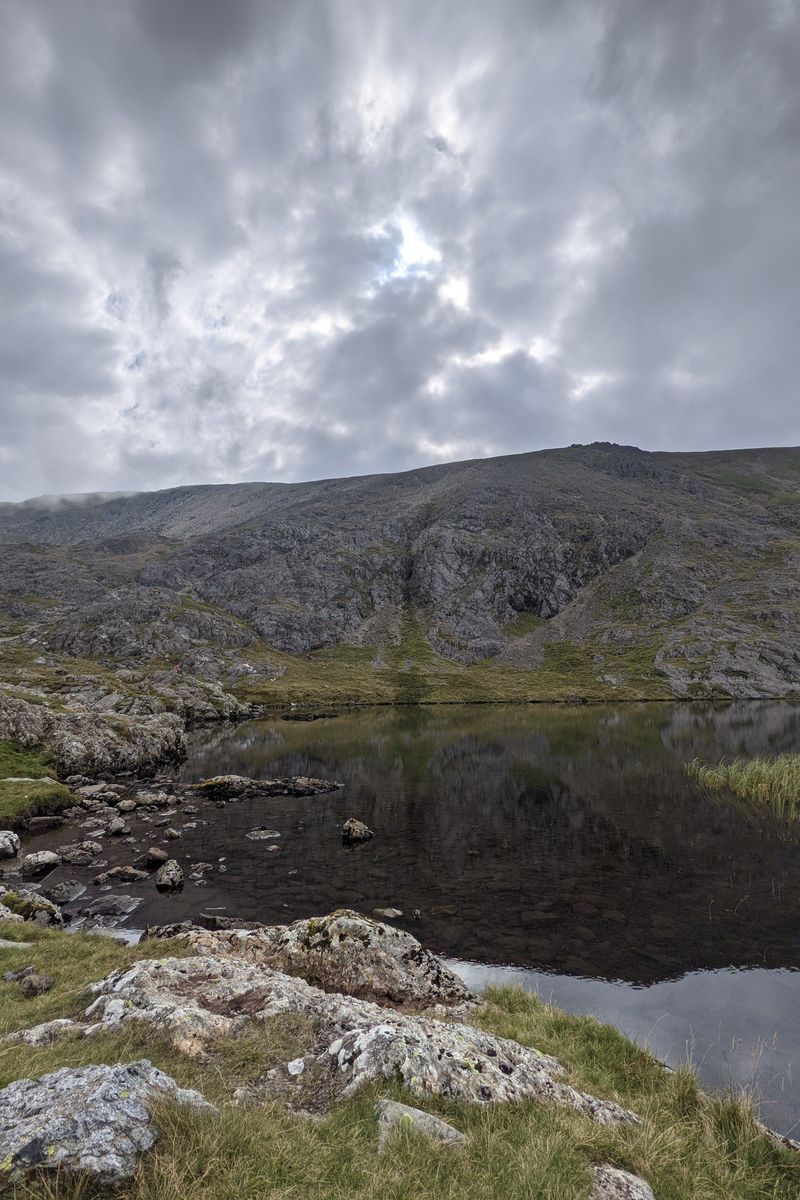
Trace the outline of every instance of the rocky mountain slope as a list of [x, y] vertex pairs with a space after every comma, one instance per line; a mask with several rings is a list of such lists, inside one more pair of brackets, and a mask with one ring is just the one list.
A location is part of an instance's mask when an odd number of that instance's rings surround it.
[[121, 712], [236, 713], [236, 701], [335, 700], [562, 699], [616, 697], [786, 696], [800, 691], [800, 449], [773, 449], [691, 454], [652, 453], [604, 443], [379, 475], [293, 485], [257, 483], [186, 487], [151, 493], [0, 505], [3, 568], [0, 586], [0, 672], [4, 685], [22, 695]]

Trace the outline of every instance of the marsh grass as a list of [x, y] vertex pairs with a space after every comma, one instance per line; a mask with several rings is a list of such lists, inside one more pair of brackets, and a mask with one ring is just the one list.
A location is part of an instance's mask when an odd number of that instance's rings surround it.
[[749, 759], [737, 759], [730, 763], [721, 763], [715, 766], [703, 763], [699, 760], [692, 761], [687, 768], [689, 775], [710, 792], [728, 792], [740, 799], [757, 802], [770, 808], [778, 815], [784, 817], [797, 817], [800, 810], [800, 754], [787, 754], [771, 758], [757, 756]]
[[[180, 1056], [168, 1044], [131, 1025], [124, 1032], [66, 1041], [38, 1049], [0, 1045], [0, 1085], [69, 1065], [149, 1059], [185, 1086], [198, 1087], [219, 1109], [213, 1117], [163, 1104], [156, 1113], [160, 1139], [131, 1182], [111, 1193], [80, 1179], [34, 1178], [10, 1187], [13, 1200], [89, 1200], [100, 1195], [128, 1200], [364, 1200], [587, 1200], [591, 1163], [608, 1162], [645, 1176], [659, 1200], [795, 1200], [800, 1192], [800, 1156], [777, 1146], [760, 1131], [747, 1103], [731, 1096], [704, 1097], [689, 1069], [668, 1073], [648, 1054], [614, 1030], [590, 1018], [570, 1016], [516, 988], [490, 989], [474, 1019], [480, 1027], [557, 1055], [567, 1068], [569, 1082], [626, 1104], [644, 1117], [641, 1126], [612, 1129], [595, 1125], [576, 1113], [531, 1103], [479, 1107], [428, 1096], [421, 1105], [452, 1122], [468, 1136], [462, 1151], [431, 1144], [403, 1130], [378, 1157], [374, 1101], [378, 1093], [420, 1104], [389, 1080], [368, 1088], [318, 1121], [297, 1118], [276, 1103], [231, 1103], [232, 1087], [254, 1083], [271, 1065], [305, 1051], [313, 1031], [302, 1017], [275, 1018], [246, 1036], [219, 1041], [205, 1061]], [[0, 950], [0, 971], [28, 962], [54, 975], [54, 990], [33, 1000], [22, 999], [15, 984], [0, 983], [0, 1031], [6, 1032], [55, 1017], [80, 1013], [89, 999], [88, 983], [138, 958], [188, 952], [179, 942], [148, 942], [131, 948], [101, 937], [8, 925], [0, 927], [1, 936], [32, 943], [26, 950]]]

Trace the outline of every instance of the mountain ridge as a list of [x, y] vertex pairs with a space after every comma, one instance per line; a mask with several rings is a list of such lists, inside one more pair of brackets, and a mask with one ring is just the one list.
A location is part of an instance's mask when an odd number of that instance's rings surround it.
[[651, 452], [607, 442], [383, 473], [298, 483], [206, 484], [112, 497], [93, 504], [46, 509], [26, 503], [0, 506], [0, 539], [7, 568], [0, 595], [3, 676], [31, 683], [30, 651], [63, 671], [78, 659], [105, 672], [119, 668], [149, 673], [171, 668], [230, 690], [238, 697], [268, 702], [285, 699], [619, 699], [706, 696], [785, 696], [800, 693], [800, 645], [797, 582], [800, 563], [800, 449], [789, 447], [703, 452]]

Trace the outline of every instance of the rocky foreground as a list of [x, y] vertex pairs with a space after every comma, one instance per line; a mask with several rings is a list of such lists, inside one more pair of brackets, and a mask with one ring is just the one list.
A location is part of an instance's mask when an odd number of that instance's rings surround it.
[[[479, 1105], [529, 1102], [568, 1107], [600, 1125], [637, 1124], [640, 1118], [620, 1105], [571, 1087], [559, 1061], [530, 1047], [486, 1033], [467, 1022], [475, 1001], [455, 975], [408, 934], [346, 910], [286, 927], [218, 933], [190, 929], [182, 936], [190, 952], [184, 957], [144, 959], [91, 985], [94, 997], [80, 1022], [66, 1017], [8, 1035], [5, 1040], [34, 1046], [68, 1038], [90, 1038], [122, 1026], [144, 1024], [154, 1036], [165, 1036], [179, 1053], [203, 1058], [217, 1039], [244, 1034], [280, 1014], [299, 1014], [311, 1021], [314, 1042], [305, 1054], [271, 1070], [231, 1098], [238, 1103], [256, 1104], [277, 1096], [300, 1113], [325, 1111], [374, 1080], [399, 1080], [419, 1102], [436, 1095]], [[153, 1105], [164, 1098], [210, 1112], [213, 1108], [197, 1091], [185, 1091], [147, 1061], [61, 1069], [36, 1080], [19, 1080], [0, 1092], [0, 1169], [9, 1180], [39, 1170], [86, 1174], [104, 1182], [118, 1182], [134, 1173], [140, 1156], [156, 1144]], [[416, 1108], [379, 1102], [381, 1144], [385, 1144], [396, 1122], [455, 1147], [465, 1140], [452, 1126]], [[593, 1197], [652, 1196], [645, 1182], [599, 1164]], [[398, 1010], [411, 1002], [424, 1016]], [[328, 991], [308, 982], [324, 978]], [[360, 1000], [352, 991], [374, 997]]]

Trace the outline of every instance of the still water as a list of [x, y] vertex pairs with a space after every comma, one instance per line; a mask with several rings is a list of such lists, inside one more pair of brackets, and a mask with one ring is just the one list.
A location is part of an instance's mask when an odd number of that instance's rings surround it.
[[[710, 800], [688, 779], [684, 766], [690, 759], [794, 751], [800, 746], [800, 708], [774, 702], [723, 706], [654, 704], [607, 707], [475, 706], [359, 710], [310, 724], [273, 719], [195, 733], [183, 780], [230, 772], [260, 777], [304, 774], [340, 780], [345, 787], [329, 796], [199, 805], [169, 848], [189, 871], [199, 859], [213, 865], [201, 884], [164, 898], [145, 883], [126, 890], [142, 898], [126, 924], [179, 920], [205, 912], [279, 923], [349, 905], [366, 913], [389, 906], [403, 911], [398, 923], [451, 961], [474, 986], [509, 979], [574, 1012], [589, 1012], [611, 1022], [674, 1065], [692, 1059], [707, 1087], [753, 1084], [762, 1098], [762, 1115], [775, 1129], [797, 1135], [800, 1124], [800, 825], [723, 798]], [[341, 844], [340, 825], [354, 815], [375, 830], [375, 840], [351, 849]], [[282, 836], [255, 842], [245, 835], [263, 825]], [[158, 841], [160, 829], [134, 828], [137, 840]]]

